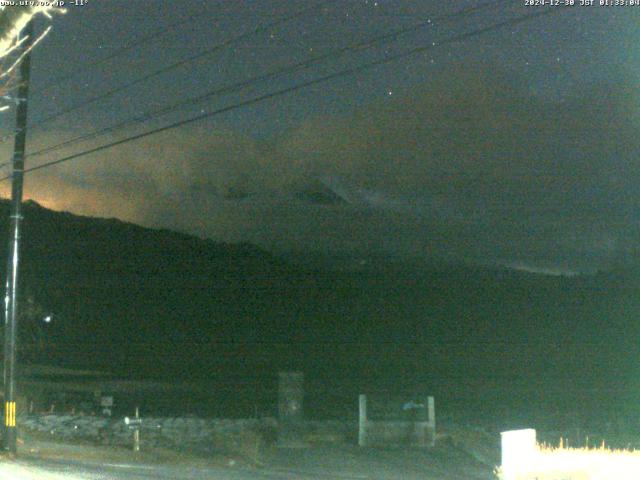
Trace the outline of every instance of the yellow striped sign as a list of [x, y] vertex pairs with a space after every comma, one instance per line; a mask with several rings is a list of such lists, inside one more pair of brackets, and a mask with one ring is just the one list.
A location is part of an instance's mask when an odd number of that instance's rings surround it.
[[16, 402], [5, 402], [5, 426], [10, 427], [16, 427]]

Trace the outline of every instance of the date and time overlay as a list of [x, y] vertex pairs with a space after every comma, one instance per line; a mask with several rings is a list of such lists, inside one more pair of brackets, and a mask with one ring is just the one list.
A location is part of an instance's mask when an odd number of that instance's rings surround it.
[[640, 0], [523, 0], [526, 7], [543, 6], [547, 7], [551, 6], [566, 7], [574, 6], [591, 7], [622, 7], [624, 6], [631, 7], [635, 6], [640, 8]]

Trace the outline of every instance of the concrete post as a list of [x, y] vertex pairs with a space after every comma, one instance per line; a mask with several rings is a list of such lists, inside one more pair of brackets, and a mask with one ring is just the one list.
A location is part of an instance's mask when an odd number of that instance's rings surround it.
[[[134, 452], [139, 452], [140, 450], [140, 429], [139, 425], [134, 429], [133, 436], [133, 443], [134, 441], [133, 448]], [[135, 407], [135, 418], [137, 422], [140, 418], [139, 413], [139, 407]]]
[[430, 439], [430, 446], [433, 447], [435, 446], [436, 434], [436, 424], [435, 405], [435, 401], [433, 396], [428, 396], [427, 401], [428, 399], [427, 406], [427, 418], [429, 426], [430, 434], [431, 438]]
[[359, 394], [359, 428], [358, 443], [360, 447], [366, 446], [367, 442], [367, 397], [363, 394]]
[[281, 372], [279, 375], [279, 392], [278, 407], [279, 419], [286, 422], [293, 421], [301, 421], [303, 417], [304, 381], [304, 375], [300, 372]]
[[279, 431], [278, 442], [280, 446], [287, 447], [304, 447], [303, 437], [302, 439], [303, 425], [304, 375], [300, 372], [279, 372], [279, 379], [278, 401]]

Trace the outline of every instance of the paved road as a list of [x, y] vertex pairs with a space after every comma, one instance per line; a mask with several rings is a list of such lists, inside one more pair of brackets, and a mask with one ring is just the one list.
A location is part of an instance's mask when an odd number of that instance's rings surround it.
[[289, 480], [293, 479], [308, 480], [314, 479], [323, 480], [365, 480], [370, 477], [358, 475], [354, 476], [335, 474], [328, 475], [296, 470], [277, 470], [213, 467], [160, 466], [132, 464], [103, 464], [50, 460], [22, 459], [18, 461], [0, 463], [0, 477], [4, 480], [147, 480], [251, 480]]
[[[320, 445], [304, 449], [278, 449], [269, 453], [267, 459], [268, 467], [254, 469], [239, 463], [229, 466], [224, 463], [207, 463], [203, 460], [167, 457], [157, 460], [151, 455], [134, 458], [130, 455], [117, 455], [112, 451], [95, 450], [86, 446], [33, 443], [23, 448], [24, 453], [16, 461], [0, 460], [0, 480], [222, 480], [397, 480], [494, 480], [493, 466], [480, 463], [467, 453], [452, 445], [444, 445], [428, 450], [386, 449], [366, 449], [345, 445]], [[219, 461], [233, 461], [219, 457]]]

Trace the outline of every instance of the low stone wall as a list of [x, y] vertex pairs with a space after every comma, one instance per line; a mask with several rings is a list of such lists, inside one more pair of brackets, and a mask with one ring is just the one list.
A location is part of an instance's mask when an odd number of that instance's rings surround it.
[[[140, 429], [140, 438], [141, 448], [150, 447], [182, 448], [205, 453], [218, 453], [253, 454], [261, 449], [276, 442], [278, 425], [274, 418], [254, 419], [206, 419], [193, 417], [169, 418], [143, 417]], [[131, 446], [133, 441], [133, 431], [127, 426], [122, 418], [109, 418], [92, 416], [32, 414], [18, 417], [18, 428], [48, 434], [55, 438], [90, 441], [95, 443], [122, 446]], [[353, 422], [327, 421], [306, 421], [301, 423], [303, 440], [310, 443], [319, 442], [329, 442], [333, 443], [354, 442], [357, 425]]]
[[[205, 452], [237, 450], [246, 442], [263, 442], [271, 437], [275, 438], [277, 425], [274, 419], [223, 419], [181, 418], [162, 418], [144, 417], [140, 429], [141, 447], [149, 446], [175, 448], [187, 448]], [[91, 441], [100, 444], [127, 446], [132, 444], [133, 431], [124, 422], [122, 418], [109, 418], [89, 416], [57, 415], [24, 415], [18, 422], [19, 428], [46, 433], [58, 438], [65, 439]]]

